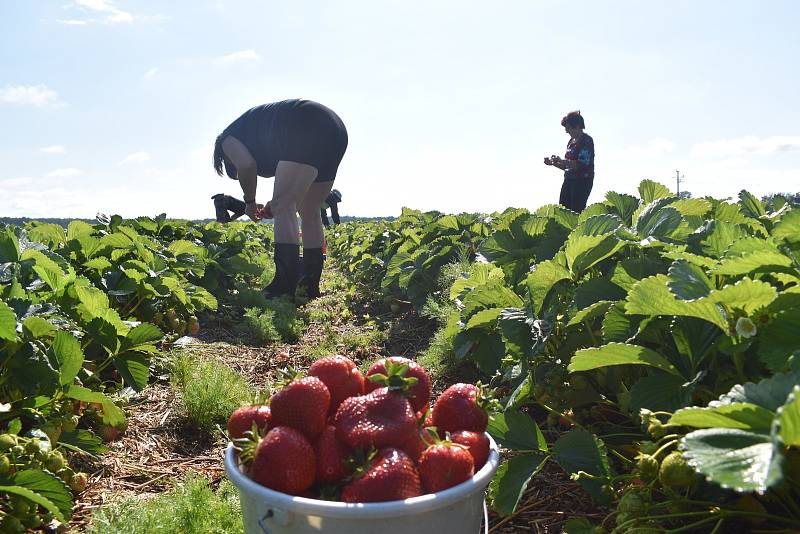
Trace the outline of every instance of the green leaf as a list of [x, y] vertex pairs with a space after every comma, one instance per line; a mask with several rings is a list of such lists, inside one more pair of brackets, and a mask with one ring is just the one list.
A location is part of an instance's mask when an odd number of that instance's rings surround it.
[[711, 204], [708, 200], [700, 198], [688, 198], [674, 201], [669, 206], [679, 211], [684, 217], [695, 216], [705, 218], [706, 214], [711, 210]]
[[32, 228], [27, 232], [30, 239], [37, 241], [49, 246], [62, 244], [66, 242], [66, 236], [64, 230], [60, 225], [50, 223], [40, 224]]
[[143, 390], [147, 385], [149, 381], [149, 359], [141, 354], [127, 353], [116, 357], [113, 361], [114, 366], [119, 372], [122, 377], [125, 384], [137, 391]]
[[780, 422], [780, 436], [785, 446], [792, 447], [800, 446], [800, 386], [795, 386], [794, 390], [789, 396], [786, 403], [777, 412], [777, 416]]
[[619, 216], [612, 214], [602, 214], [589, 217], [575, 228], [574, 232], [587, 236], [603, 236], [612, 233], [622, 225], [622, 221]]
[[57, 263], [40, 251], [31, 249], [26, 249], [22, 255], [22, 260], [31, 259], [35, 262], [32, 268], [35, 273], [54, 291], [61, 287], [66, 278], [66, 274]]
[[59, 384], [63, 386], [68, 385], [73, 383], [84, 362], [84, 356], [79, 341], [68, 332], [59, 330], [56, 334], [51, 348], [53, 355], [58, 363], [59, 379]]
[[57, 505], [42, 495], [27, 488], [16, 485], [3, 485], [5, 479], [0, 478], [0, 494], [11, 494], [23, 497], [40, 506], [51, 513], [52, 513], [55, 518], [61, 521], [65, 521], [65, 517], [62, 513]]
[[621, 194], [611, 191], [606, 193], [607, 202], [612, 206], [623, 222], [625, 224], [629, 226], [632, 224], [632, 216], [633, 214], [639, 206], [639, 199], [633, 196], [625, 194]]
[[109, 449], [104, 444], [101, 438], [87, 430], [81, 429], [77, 429], [70, 432], [63, 432], [59, 438], [58, 443], [59, 446], [64, 446], [69, 449], [78, 452], [86, 453], [94, 456], [98, 456], [106, 453]]
[[779, 442], [768, 434], [750, 432], [738, 429], [718, 428], [710, 428], [691, 432], [681, 439], [681, 447], [689, 464], [711, 481], [740, 493], [750, 492], [765, 493], [767, 489], [774, 487], [783, 480], [782, 465], [784, 461], [782, 447]]
[[580, 310], [573, 316], [567, 324], [567, 327], [573, 326], [581, 324], [586, 320], [591, 321], [596, 318], [605, 314], [610, 307], [615, 302], [608, 300], [601, 300], [590, 305]]
[[81, 386], [71, 385], [68, 389], [65, 394], [69, 398], [90, 403], [100, 403], [102, 406], [103, 417], [102, 418], [104, 423], [116, 427], [122, 425], [126, 419], [123, 411], [118, 407], [107, 397], [102, 393], [90, 390]]
[[609, 496], [601, 490], [602, 486], [607, 483], [611, 476], [611, 471], [609, 465], [605, 446], [599, 438], [585, 429], [574, 429], [562, 435], [554, 444], [552, 448], [554, 457], [561, 467], [569, 474], [575, 474], [582, 471], [599, 478], [594, 479], [578, 478], [579, 482], [598, 503], [605, 504], [609, 502]]
[[774, 412], [784, 405], [789, 394], [793, 391], [794, 387], [800, 380], [800, 376], [792, 373], [781, 373], [755, 383], [750, 382], [736, 385], [727, 393], [719, 397], [715, 405], [726, 405], [736, 403], [748, 403], [760, 406]]
[[734, 403], [720, 406], [702, 408], [698, 407], [686, 408], [676, 411], [669, 421], [670, 424], [700, 428], [710, 428], [715, 427], [740, 429], [765, 433], [769, 433], [774, 417], [774, 412], [760, 406], [749, 403]]
[[501, 413], [497, 413], [490, 416], [487, 432], [503, 447], [515, 450], [528, 451], [537, 451], [547, 452], [547, 443], [539, 427], [529, 415], [522, 413], [515, 409], [509, 409]]
[[125, 338], [125, 347], [129, 350], [143, 344], [149, 344], [160, 341], [164, 335], [160, 329], [151, 323], [143, 323], [129, 330]]
[[684, 260], [676, 260], [670, 267], [668, 273], [669, 280], [668, 285], [673, 294], [678, 298], [682, 300], [692, 300], [701, 298], [707, 296], [713, 288], [712, 284], [701, 268]]
[[581, 274], [604, 259], [612, 255], [622, 247], [623, 243], [613, 235], [590, 236], [582, 235], [573, 230], [566, 242], [564, 250], [568, 266], [574, 278], [576, 278]]
[[109, 302], [107, 294], [101, 290], [97, 288], [89, 286], [76, 286], [75, 289], [77, 295], [82, 304], [81, 308], [90, 318], [102, 317], [105, 312], [109, 307]]
[[689, 241], [693, 243], [697, 250], [693, 250], [693, 252], [700, 253], [717, 258], [723, 257], [725, 252], [732, 243], [736, 240], [743, 237], [747, 237], [747, 232], [739, 226], [719, 220], [710, 220], [702, 229], [695, 233]]
[[566, 521], [562, 526], [563, 534], [603, 534], [605, 531], [600, 527], [594, 526], [585, 516], [580, 518], [573, 518]]
[[800, 242], [800, 210], [796, 207], [782, 215], [780, 219], [775, 225], [772, 232], [772, 237], [777, 241], [784, 241], [787, 243], [796, 243]]
[[38, 339], [46, 337], [52, 337], [57, 330], [56, 326], [41, 317], [35, 316], [30, 316], [25, 318], [21, 325], [24, 333], [31, 338]]
[[636, 223], [636, 230], [642, 238], [652, 237], [661, 238], [670, 237], [678, 228], [683, 220], [679, 211], [671, 207], [660, 207], [657, 202], [646, 208], [639, 217]]
[[536, 315], [540, 314], [547, 297], [550, 291], [555, 284], [563, 280], [569, 280], [571, 276], [570, 271], [554, 260], [546, 260], [535, 265], [535, 268], [527, 277], [526, 283], [529, 290], [533, 306], [533, 310]]
[[63, 521], [71, 516], [72, 508], [72, 494], [63, 481], [51, 474], [40, 470], [35, 470], [30, 469], [19, 471], [10, 478], [13, 485], [20, 487], [25, 488], [44, 498], [55, 506], [55, 510], [39, 501], [35, 500], [36, 504], [41, 504], [49, 511], [53, 512], [56, 517]]
[[640, 196], [646, 205], [655, 200], [672, 196], [672, 192], [665, 186], [660, 183], [647, 179], [640, 181], [638, 189]]
[[82, 221], [78, 220], [74, 220], [69, 223], [67, 230], [67, 240], [77, 239], [83, 237], [89, 236], [93, 234], [95, 230], [92, 226]]
[[20, 252], [19, 241], [11, 226], [7, 226], [4, 231], [0, 231], [0, 264], [5, 263], [14, 263], [20, 261]]
[[508, 516], [512, 514], [516, 508], [532, 477], [541, 470], [549, 456], [539, 453], [528, 453], [509, 459], [501, 464], [489, 486], [489, 497], [492, 503], [492, 509], [501, 515]]
[[499, 368], [501, 362], [505, 355], [505, 347], [501, 335], [495, 332], [490, 334], [481, 336], [473, 346], [469, 356], [478, 366], [480, 370], [488, 375], [493, 375]]
[[634, 317], [626, 315], [624, 309], [624, 302], [618, 302], [609, 308], [603, 319], [602, 327], [603, 341], [607, 343], [615, 341], [620, 342], [624, 342], [628, 340], [636, 333], [638, 326], [638, 322]]
[[669, 277], [665, 275], [656, 275], [642, 280], [629, 291], [627, 303], [625, 307], [626, 313], [653, 316], [662, 316], [667, 315], [695, 317], [705, 320], [720, 327], [723, 331], [727, 331], [728, 325], [727, 321], [722, 315], [716, 304], [709, 298], [697, 299], [693, 301], [686, 301], [678, 300], [668, 287]]
[[581, 283], [575, 287], [573, 301], [573, 305], [580, 310], [600, 301], [614, 301], [623, 299], [627, 296], [626, 291], [606, 278], [592, 278]]
[[708, 298], [712, 301], [719, 303], [729, 309], [740, 310], [749, 316], [759, 309], [767, 307], [777, 297], [777, 293], [776, 289], [766, 282], [759, 280], [753, 280], [749, 278], [745, 278], [732, 285], [727, 285], [721, 289], [711, 291]]
[[645, 347], [620, 343], [610, 343], [603, 346], [583, 349], [576, 352], [568, 366], [569, 372], [576, 372], [617, 365], [648, 365], [675, 375], [681, 376], [679, 372], [668, 360], [652, 350]]
[[16, 331], [17, 321], [15, 313], [4, 301], [0, 300], [0, 339], [4, 339], [10, 341], [14, 341], [17, 337]]
[[800, 340], [800, 307], [779, 313], [772, 317], [770, 323], [763, 327], [759, 326], [757, 335], [759, 342], [757, 350], [760, 359], [771, 371], [776, 372], [782, 371], [786, 366], [791, 355], [798, 350], [798, 340]]
[[739, 204], [743, 213], [748, 217], [757, 218], [765, 215], [764, 207], [760, 200], [747, 191], [742, 189], [739, 194]]
[[784, 270], [791, 271], [792, 261], [790, 258], [776, 251], [766, 250], [762, 250], [737, 256], [723, 258], [719, 265], [712, 269], [712, 274], [736, 276], [746, 274], [766, 272], [769, 273]]
[[644, 408], [654, 411], [672, 411], [690, 405], [695, 385], [694, 382], [687, 382], [683, 377], [665, 373], [659, 373], [639, 379], [630, 389], [630, 413], [639, 415], [640, 409]]
[[478, 328], [491, 328], [495, 326], [500, 315], [503, 309], [501, 308], [491, 308], [482, 310], [474, 314], [468, 321], [464, 328], [468, 330]]

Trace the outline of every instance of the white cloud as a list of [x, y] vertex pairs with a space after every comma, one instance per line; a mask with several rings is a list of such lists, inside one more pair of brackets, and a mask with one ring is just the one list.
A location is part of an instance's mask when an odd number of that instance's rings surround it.
[[54, 179], [67, 178], [77, 176], [83, 173], [80, 169], [72, 168], [60, 168], [46, 174], [45, 177], [48, 178], [56, 178]]
[[143, 163], [149, 161], [151, 158], [150, 154], [146, 152], [136, 152], [131, 154], [130, 154], [121, 160], [117, 165], [123, 166], [123, 165]]
[[651, 158], [663, 155], [673, 151], [676, 147], [675, 143], [670, 140], [662, 138], [655, 138], [642, 145], [636, 145], [628, 146], [618, 149], [612, 150], [608, 157], [613, 158], [623, 158], [627, 159], [636, 158]]
[[17, 187], [24, 186], [31, 184], [35, 180], [31, 177], [14, 177], [0, 180], [0, 188], [5, 190], [9, 189], [13, 189]]
[[151, 79], [155, 76], [159, 69], [158, 67], [154, 67], [146, 72], [143, 77], [147, 80]]
[[97, 22], [101, 22], [108, 24], [132, 23], [139, 18], [130, 13], [119, 8], [110, 0], [74, 0], [74, 6], [86, 13], [90, 13], [99, 15], [103, 18], [97, 19], [93, 18], [83, 19], [77, 19], [59, 20], [61, 23], [73, 25], [84, 25]]
[[57, 22], [61, 24], [75, 26], [84, 26], [88, 24], [88, 20], [72, 19], [57, 19]]
[[29, 86], [17, 85], [8, 85], [0, 90], [0, 103], [31, 105], [39, 107], [50, 105], [58, 105], [61, 103], [57, 93], [43, 84]]
[[219, 60], [225, 63], [241, 62], [246, 61], [259, 61], [262, 57], [253, 49], [246, 49], [240, 51], [234, 52], [226, 55], [219, 58]]
[[800, 136], [774, 136], [763, 138], [752, 136], [745, 136], [737, 138], [702, 142], [694, 144], [690, 152], [694, 156], [704, 158], [737, 158], [755, 155], [766, 155], [789, 151], [800, 150]]
[[49, 146], [40, 148], [40, 151], [47, 154], [51, 154], [62, 155], [66, 154], [66, 148], [62, 145], [53, 145]]

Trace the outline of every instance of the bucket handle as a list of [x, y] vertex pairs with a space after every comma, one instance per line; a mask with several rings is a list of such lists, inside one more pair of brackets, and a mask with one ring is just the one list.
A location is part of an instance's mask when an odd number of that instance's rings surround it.
[[275, 508], [268, 508], [262, 517], [258, 520], [258, 524], [264, 534], [271, 534], [271, 530], [266, 521], [269, 520], [280, 525], [286, 525], [289, 523], [290, 515], [286, 510]]

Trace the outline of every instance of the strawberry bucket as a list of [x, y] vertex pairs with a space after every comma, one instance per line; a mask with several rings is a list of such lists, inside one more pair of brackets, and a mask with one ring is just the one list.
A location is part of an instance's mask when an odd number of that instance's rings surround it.
[[231, 444], [225, 452], [225, 468], [227, 475], [239, 491], [245, 534], [307, 534], [323, 532], [327, 534], [445, 534], [449, 533], [480, 534], [482, 522], [488, 533], [484, 498], [485, 490], [498, 468], [499, 454], [497, 444], [490, 438], [490, 454], [486, 463], [470, 480], [442, 491], [400, 501], [360, 504], [326, 501], [293, 496], [272, 490], [254, 482], [241, 472], [237, 456]]

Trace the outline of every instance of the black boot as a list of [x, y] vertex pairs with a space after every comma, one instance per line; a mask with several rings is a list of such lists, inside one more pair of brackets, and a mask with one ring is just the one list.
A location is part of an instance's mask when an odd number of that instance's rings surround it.
[[324, 258], [322, 248], [303, 248], [303, 274], [298, 284], [298, 288], [304, 290], [306, 296], [310, 299], [318, 298], [320, 295], [319, 285], [324, 262]]
[[297, 285], [299, 269], [299, 245], [295, 244], [275, 244], [274, 261], [275, 259], [275, 275], [272, 282], [264, 289], [264, 294], [266, 298], [274, 298], [285, 295], [293, 299]]

